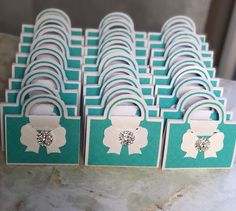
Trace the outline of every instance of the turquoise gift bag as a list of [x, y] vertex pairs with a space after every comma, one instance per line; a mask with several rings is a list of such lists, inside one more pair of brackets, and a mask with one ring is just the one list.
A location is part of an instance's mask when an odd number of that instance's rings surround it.
[[[172, 169], [195, 168], [228, 168], [232, 167], [235, 153], [236, 127], [236, 123], [234, 122], [227, 121], [225, 109], [221, 103], [215, 100], [202, 100], [190, 106], [184, 115], [184, 119], [178, 120], [169, 119], [167, 123], [163, 163], [163, 169]], [[210, 108], [215, 110], [218, 114], [217, 120], [196, 120], [191, 119], [191, 114], [195, 111], [204, 108]]]
[[[27, 99], [22, 107], [21, 114], [9, 114], [5, 115], [6, 153], [6, 163], [11, 164], [79, 164], [80, 131], [80, 117], [76, 116], [69, 116], [67, 113], [67, 109], [63, 101], [57, 97], [49, 95], [37, 95]], [[29, 113], [35, 105], [49, 103], [54, 105], [56, 113], [60, 115], [33, 115]]]
[[[154, 167], [158, 167], [159, 165], [160, 155], [162, 143], [162, 139], [163, 119], [156, 116], [149, 116], [146, 104], [144, 100], [136, 95], [124, 94], [115, 97], [107, 103], [103, 116], [87, 116], [86, 131], [86, 142], [85, 165], [117, 166], [131, 166]], [[115, 116], [111, 115], [112, 109], [122, 103], [133, 103], [140, 109], [140, 116]]]

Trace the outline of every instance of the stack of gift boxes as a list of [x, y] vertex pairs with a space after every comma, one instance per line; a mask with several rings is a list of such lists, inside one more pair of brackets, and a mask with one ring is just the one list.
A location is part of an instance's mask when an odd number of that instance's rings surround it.
[[[152, 76], [148, 64], [148, 45], [147, 34], [143, 32], [135, 32], [133, 22], [130, 17], [122, 13], [111, 13], [103, 18], [97, 30], [91, 29], [87, 29], [85, 33], [86, 52], [88, 53], [84, 58], [85, 63], [83, 66], [84, 77], [83, 94], [85, 125], [86, 125], [85, 136], [85, 165], [135, 166], [159, 166], [163, 120], [159, 116], [159, 108], [155, 105], [154, 86], [152, 82]], [[92, 56], [88, 54], [93, 51], [97, 53]]]
[[9, 88], [6, 92], [6, 102], [1, 105], [1, 125], [2, 145], [6, 152], [6, 163], [11, 164], [79, 164], [80, 118], [81, 70], [83, 47], [82, 29], [72, 28], [70, 20], [66, 14], [60, 10], [54, 9], [48, 9], [41, 12], [37, 17], [34, 25], [23, 25], [19, 45], [19, 51], [16, 55], [16, 63], [12, 65], [12, 78], [9, 79]]
[[195, 25], [190, 18], [183, 16], [177, 16], [167, 20], [159, 33], [149, 33], [150, 62], [150, 66], [153, 77], [153, 82], [155, 86], [155, 95], [157, 104], [161, 110], [160, 115], [163, 119], [165, 127], [163, 143], [164, 143], [162, 169], [195, 168], [222, 168], [231, 166], [233, 161], [235, 142], [235, 132], [231, 129], [236, 125], [228, 121], [232, 119], [232, 114], [226, 111], [226, 99], [222, 98], [223, 90], [219, 85], [219, 79], [215, 78], [216, 69], [213, 66], [213, 52], [208, 49], [209, 45], [206, 41], [205, 36], [197, 34]]
[[[232, 121], [232, 113], [226, 110], [226, 101], [223, 97], [223, 89], [219, 85], [219, 79], [215, 78], [216, 71], [213, 65], [213, 52], [209, 50], [209, 46], [204, 35], [197, 34], [195, 24], [190, 18], [183, 16], [177, 16], [170, 19], [164, 24], [160, 32], [139, 32], [135, 30], [133, 21], [128, 15], [118, 12], [108, 14], [101, 20], [97, 29], [86, 29], [84, 41], [81, 29], [72, 28], [69, 17], [62, 11], [57, 9], [46, 9], [37, 16], [34, 26], [28, 25], [23, 25], [19, 47], [19, 51], [16, 56], [16, 64], [13, 64], [12, 77], [9, 81], [9, 88], [6, 92], [6, 102], [1, 104], [1, 124], [2, 146], [6, 153], [6, 163], [11, 164], [78, 164], [81, 138], [81, 149], [85, 165], [116, 166], [159, 167], [166, 169], [199, 168], [228, 168], [232, 166], [235, 152], [236, 124]], [[82, 119], [80, 123], [80, 110]], [[83, 82], [81, 87], [81, 78]]]

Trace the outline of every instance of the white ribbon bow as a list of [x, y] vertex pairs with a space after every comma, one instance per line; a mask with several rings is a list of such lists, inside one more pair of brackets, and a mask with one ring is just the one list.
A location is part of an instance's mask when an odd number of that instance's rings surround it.
[[122, 142], [122, 137], [125, 131], [131, 134], [132, 134], [132, 143], [128, 144], [128, 154], [142, 154], [141, 150], [140, 149], [146, 146], [148, 142], [147, 138], [148, 134], [147, 130], [145, 128], [139, 127], [130, 129], [124, 128], [117, 128], [113, 126], [111, 126], [104, 130], [104, 137], [103, 144], [108, 147], [109, 147], [109, 149], [107, 153], [111, 153], [120, 154], [123, 145]]
[[[25, 125], [21, 128], [21, 135], [20, 142], [27, 147], [25, 151], [36, 152], [34, 153], [39, 153], [40, 144], [39, 143], [37, 139], [37, 137], [39, 133], [35, 128], [34, 129], [30, 123]], [[52, 130], [50, 130], [50, 135], [51, 135], [53, 139], [50, 145], [46, 146], [46, 149], [48, 154], [53, 153], [61, 153], [60, 149], [58, 149], [66, 144], [66, 139], [65, 134], [66, 136], [66, 130], [62, 127], [59, 124], [59, 126]]]
[[[181, 147], [181, 148], [185, 153], [186, 151], [185, 157], [189, 157], [196, 158], [199, 151], [198, 151], [196, 147], [196, 143], [199, 139], [199, 138], [192, 130], [188, 130], [183, 136]], [[208, 149], [204, 151], [204, 158], [215, 157], [217, 157], [216, 151], [217, 152], [223, 149], [224, 143], [223, 144], [224, 139], [224, 135], [221, 131], [220, 133], [218, 130], [210, 137], [206, 139], [209, 141], [209, 147]]]

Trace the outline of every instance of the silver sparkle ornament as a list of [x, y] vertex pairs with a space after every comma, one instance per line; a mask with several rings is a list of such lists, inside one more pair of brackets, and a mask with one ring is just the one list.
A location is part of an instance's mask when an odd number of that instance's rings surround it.
[[210, 141], [206, 138], [199, 138], [195, 143], [195, 149], [199, 152], [203, 152], [207, 151], [210, 147]]
[[40, 130], [42, 131], [38, 131], [37, 138], [37, 142], [42, 146], [46, 146], [46, 147], [51, 145], [53, 141], [53, 136], [50, 131], [44, 130]]
[[121, 145], [125, 145], [126, 146], [132, 144], [135, 140], [135, 134], [134, 136], [133, 132], [126, 130], [121, 132], [120, 131], [119, 138], [119, 143], [120, 141]]

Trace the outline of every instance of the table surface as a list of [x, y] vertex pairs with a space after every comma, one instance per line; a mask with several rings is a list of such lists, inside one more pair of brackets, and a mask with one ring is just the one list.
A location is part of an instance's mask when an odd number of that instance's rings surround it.
[[[0, 210], [44, 211], [59, 210], [65, 211], [82, 210], [104, 210], [123, 211], [127, 210], [142, 211], [162, 210], [195, 211], [232, 211], [236, 210], [236, 170], [235, 166], [230, 170], [194, 170], [162, 171], [158, 169], [132, 168], [92, 167], [78, 166], [80, 167], [66, 166], [55, 167], [51, 166], [5, 166], [3, 157], [3, 153], [0, 153]], [[14, 62], [17, 49], [18, 38], [13, 36], [0, 34], [0, 99], [2, 102], [4, 95], [4, 91], [7, 86], [7, 81], [11, 73], [11, 63]], [[236, 99], [233, 94], [236, 86], [236, 82], [223, 80], [220, 82], [225, 89], [224, 94], [228, 99], [228, 108], [236, 114]]]

